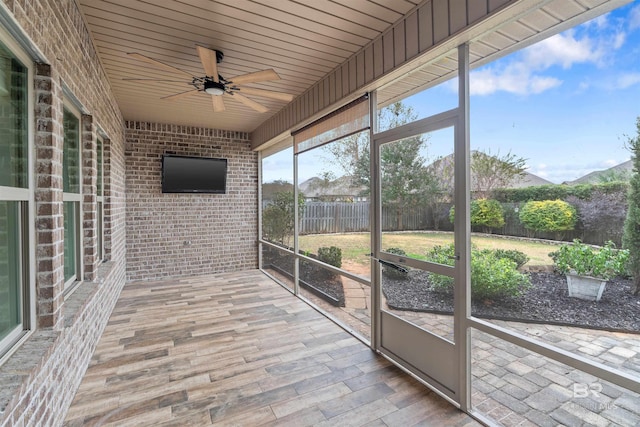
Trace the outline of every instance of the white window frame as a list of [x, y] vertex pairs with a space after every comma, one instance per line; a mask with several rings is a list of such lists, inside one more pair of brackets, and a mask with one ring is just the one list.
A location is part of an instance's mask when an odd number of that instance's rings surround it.
[[102, 263], [105, 259], [104, 242], [104, 196], [105, 192], [104, 179], [104, 147], [105, 139], [98, 133], [96, 141], [96, 161], [97, 165], [96, 178], [96, 217], [97, 254], [98, 264]]
[[[72, 104], [65, 97], [64, 104], [64, 110], [74, 115], [78, 121], [78, 144], [79, 186], [78, 193], [63, 192], [63, 202], [72, 202], [74, 207], [74, 212], [76, 217], [76, 221], [74, 225], [75, 230], [75, 272], [69, 279], [65, 279], [64, 288], [64, 293], [68, 295], [71, 292], [79, 285], [82, 280], [83, 274], [83, 246], [82, 242], [83, 230], [83, 212], [82, 205], [83, 201], [82, 166], [82, 146], [82, 116], [80, 110]], [[63, 147], [63, 156], [65, 155]]]
[[36, 324], [35, 257], [35, 195], [34, 187], [35, 183], [34, 172], [35, 168], [34, 129], [34, 93], [33, 89], [34, 73], [34, 61], [25, 51], [21, 45], [0, 25], [0, 40], [22, 64], [27, 69], [27, 77], [25, 83], [27, 87], [27, 188], [8, 187], [0, 186], [0, 201], [15, 201], [20, 203], [19, 221], [20, 237], [18, 242], [20, 255], [19, 270], [21, 286], [20, 304], [21, 312], [21, 322], [5, 337], [0, 342], [0, 365], [2, 365], [27, 338], [34, 329]]

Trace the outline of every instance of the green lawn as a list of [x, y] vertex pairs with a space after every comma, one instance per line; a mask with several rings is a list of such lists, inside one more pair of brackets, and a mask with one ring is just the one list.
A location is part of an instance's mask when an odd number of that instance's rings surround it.
[[[336, 246], [342, 249], [343, 261], [365, 265], [369, 263], [369, 233], [352, 233], [348, 234], [329, 234], [300, 236], [299, 241], [301, 250], [317, 253], [318, 247], [331, 246]], [[473, 235], [471, 239], [474, 246], [480, 249], [515, 249], [526, 253], [530, 259], [527, 265], [550, 265], [553, 261], [547, 256], [549, 252], [556, 250], [559, 245], [550, 243], [542, 243], [535, 241], [508, 239], [491, 236], [479, 236]], [[401, 233], [383, 233], [383, 249], [391, 247], [398, 247], [403, 249], [414, 258], [423, 259], [429, 249], [436, 245], [444, 245], [453, 241], [453, 233], [436, 233], [405, 232]]]

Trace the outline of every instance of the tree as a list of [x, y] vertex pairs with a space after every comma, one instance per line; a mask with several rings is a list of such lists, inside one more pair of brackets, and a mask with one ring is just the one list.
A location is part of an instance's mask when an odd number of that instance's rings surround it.
[[[328, 154], [326, 160], [332, 168], [338, 167], [346, 175], [354, 179], [354, 183], [360, 184], [366, 186], [368, 194], [370, 159], [369, 153], [370, 149], [369, 134], [366, 132], [349, 136], [335, 142], [323, 146], [323, 150]], [[411, 106], [407, 106], [400, 101], [378, 110], [378, 122], [381, 128], [385, 129], [394, 128], [413, 121], [417, 120], [417, 115]], [[333, 173], [331, 172], [324, 172], [324, 175]]]
[[[351, 178], [355, 176], [356, 170], [360, 162], [362, 157], [368, 155], [369, 147], [369, 138], [367, 132], [361, 132], [354, 135], [351, 135], [333, 143], [327, 144], [322, 147], [326, 154], [325, 160], [330, 166], [333, 169], [337, 166], [345, 175]], [[332, 180], [336, 178], [333, 171], [324, 171], [323, 176], [332, 176]]]
[[637, 135], [634, 138], [628, 137], [627, 146], [632, 153], [633, 171], [630, 183], [630, 188], [627, 196], [628, 206], [627, 214], [624, 225], [623, 244], [623, 248], [628, 249], [630, 254], [629, 261], [629, 270], [634, 280], [632, 291], [634, 295], [640, 294], [640, 115], [636, 120]]
[[618, 169], [610, 169], [605, 171], [604, 171], [597, 176], [597, 182], [601, 184], [616, 182], [626, 182], [630, 181], [631, 177], [631, 171], [624, 169], [616, 170]]
[[[380, 154], [381, 190], [381, 200], [384, 205], [394, 206], [396, 212], [397, 228], [402, 229], [403, 212], [412, 207], [433, 203], [440, 191], [436, 177], [429, 169], [427, 165], [428, 159], [422, 155], [428, 143], [428, 139], [422, 136], [416, 136], [383, 145]], [[397, 102], [379, 111], [379, 122], [383, 128], [394, 128], [416, 120], [417, 116], [410, 106]], [[370, 187], [369, 158], [369, 150], [364, 150], [354, 162], [355, 168], [353, 175], [357, 183], [366, 187], [368, 192]]]
[[477, 151], [473, 151], [471, 155], [471, 171], [472, 177], [475, 181], [476, 193], [476, 198], [488, 198], [492, 190], [499, 188], [507, 188], [516, 180], [520, 179], [524, 176], [526, 168], [526, 159], [519, 157], [509, 152], [501, 157], [499, 151], [494, 156], [488, 149], [487, 152]]
[[[295, 222], [294, 195], [293, 191], [282, 191], [274, 194], [273, 198], [263, 211], [263, 234], [265, 239], [289, 247], [293, 236]], [[299, 193], [298, 206], [299, 217], [301, 217], [304, 210], [304, 196]]]

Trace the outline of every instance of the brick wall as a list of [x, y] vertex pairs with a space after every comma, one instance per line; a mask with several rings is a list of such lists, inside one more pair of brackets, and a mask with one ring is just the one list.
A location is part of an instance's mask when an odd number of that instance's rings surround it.
[[[257, 153], [250, 151], [249, 134], [208, 129], [135, 122], [126, 122], [126, 148], [127, 276], [128, 280], [143, 280], [231, 271], [257, 267], [257, 184], [258, 178]], [[192, 156], [226, 158], [228, 162], [227, 194], [162, 194], [161, 189], [161, 158], [164, 153]]]
[[[32, 206], [35, 221], [30, 226], [34, 232], [34, 246], [28, 261], [34, 270], [36, 319], [32, 334], [0, 365], [0, 426], [27, 425], [62, 425], [65, 415], [125, 280], [125, 189], [124, 122], [76, 2], [72, 0], [46, 1], [0, 0], [4, 7], [0, 12], [15, 24], [15, 30], [26, 40], [36, 46], [43, 56], [34, 68], [33, 94], [34, 104], [34, 149], [29, 151], [34, 157], [34, 182]], [[85, 281], [67, 298], [63, 297], [63, 280], [62, 162], [63, 150], [62, 113], [64, 92], [71, 94], [82, 111], [83, 191], [83, 238]], [[95, 137], [98, 130], [105, 135], [104, 165], [105, 173], [105, 250], [107, 261], [98, 266], [96, 246], [96, 199], [94, 194], [96, 179]]]

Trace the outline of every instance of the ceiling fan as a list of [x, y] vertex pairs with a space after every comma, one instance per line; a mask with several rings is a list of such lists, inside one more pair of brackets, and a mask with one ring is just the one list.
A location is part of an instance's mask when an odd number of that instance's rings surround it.
[[[280, 79], [279, 75], [271, 68], [226, 79], [219, 74], [217, 64], [221, 62], [224, 57], [223, 52], [206, 48], [201, 46], [196, 46], [197, 51], [206, 75], [201, 77], [192, 75], [187, 72], [138, 53], [127, 53], [130, 57], [149, 63], [159, 69], [187, 76], [192, 80], [186, 82], [195, 89], [160, 98], [168, 100], [175, 100], [183, 97], [202, 92], [211, 95], [214, 112], [221, 112], [225, 110], [223, 95], [227, 98], [234, 99], [255, 110], [262, 113], [268, 111], [267, 107], [255, 101], [244, 96], [244, 94], [266, 97], [288, 102], [294, 98], [292, 94], [241, 86], [245, 84], [276, 80]], [[134, 78], [126, 80], [169, 81], [158, 79], [138, 79]]]

